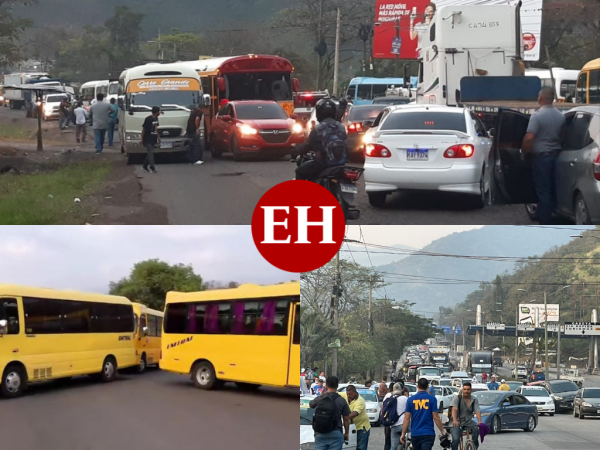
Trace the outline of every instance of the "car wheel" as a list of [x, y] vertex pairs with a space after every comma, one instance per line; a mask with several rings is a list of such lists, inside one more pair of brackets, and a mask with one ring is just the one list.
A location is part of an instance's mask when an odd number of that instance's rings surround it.
[[212, 134], [209, 141], [210, 143], [211, 154], [214, 158], [219, 159], [222, 155], [222, 150], [217, 148], [218, 147], [214, 139], [215, 139], [214, 134]]
[[525, 209], [527, 214], [532, 221], [537, 221], [539, 220], [538, 209], [538, 205], [535, 203], [530, 203], [525, 205]]
[[202, 389], [206, 390], [210, 390], [214, 389], [217, 385], [216, 374], [213, 365], [206, 361], [196, 363], [192, 369], [192, 378], [196, 387]]
[[100, 375], [102, 382], [110, 382], [114, 381], [117, 377], [117, 365], [115, 359], [111, 356], [105, 358], [102, 366], [102, 370]]
[[2, 383], [0, 387], [0, 394], [6, 398], [16, 398], [23, 394], [27, 386], [27, 375], [24, 369], [17, 365], [9, 365], [5, 370], [2, 379]]
[[443, 414], [444, 408], [444, 404], [442, 403], [444, 402], [440, 403], [439, 412], [440, 410]]
[[236, 161], [241, 161], [245, 158], [244, 157], [243, 153], [240, 151], [238, 139], [235, 135], [231, 140], [230, 149], [233, 155], [233, 159]]
[[[487, 183], [486, 177], [485, 168], [482, 172], [480, 179], [479, 191], [479, 195], [474, 201], [474, 208], [481, 209], [491, 204], [490, 193], [489, 187], [486, 188], [486, 181]], [[489, 186], [489, 182], [488, 185]]]
[[535, 417], [532, 415], [528, 416], [527, 425], [524, 429], [524, 431], [529, 432], [530, 432], [534, 431], [536, 426]]
[[581, 193], [576, 196], [574, 207], [575, 217], [575, 221], [577, 225], [590, 225], [592, 224], [586, 204]]
[[549, 416], [552, 417], [554, 416], [554, 413], [548, 413]]
[[501, 424], [500, 419], [498, 416], [494, 416], [492, 419], [490, 430], [491, 435], [492, 434], [496, 434], [500, 432], [501, 428]]
[[369, 203], [374, 207], [378, 208], [382, 208], [385, 206], [386, 198], [388, 194], [387, 192], [370, 192], [369, 194], [368, 192]]

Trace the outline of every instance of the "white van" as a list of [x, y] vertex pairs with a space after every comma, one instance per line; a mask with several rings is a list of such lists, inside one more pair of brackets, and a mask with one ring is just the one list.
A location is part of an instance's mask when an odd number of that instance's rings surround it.
[[92, 101], [96, 99], [98, 93], [103, 93], [106, 97], [108, 93], [109, 85], [109, 80], [99, 80], [97, 81], [90, 81], [83, 84], [80, 89], [80, 96], [82, 96], [84, 106], [89, 107], [91, 105]]
[[552, 75], [550, 74], [550, 70], [541, 69], [532, 69], [525, 69], [525, 76], [536, 76], [540, 78], [542, 86], [552, 87], [552, 77], [554, 77], [556, 88], [556, 100], [562, 102], [567, 101], [567, 95], [572, 99], [575, 98], [576, 90], [576, 84], [579, 73], [579, 70], [570, 70], [562, 68], [552, 68]]

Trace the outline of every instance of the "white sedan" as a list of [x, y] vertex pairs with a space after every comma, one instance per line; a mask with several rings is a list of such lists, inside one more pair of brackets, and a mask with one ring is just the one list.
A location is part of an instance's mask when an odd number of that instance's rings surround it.
[[555, 412], [555, 403], [545, 388], [541, 386], [522, 386], [516, 389], [516, 392], [524, 396], [533, 404], [537, 406], [538, 414], [546, 414], [553, 416]]
[[479, 118], [467, 108], [462, 108], [432, 105], [407, 105], [397, 107], [384, 117], [375, 132], [365, 137], [365, 188], [372, 206], [383, 207], [387, 196], [395, 191], [406, 190], [428, 190], [461, 193], [469, 196], [477, 208], [491, 203], [490, 194], [491, 175], [489, 158], [492, 142]]
[[441, 413], [450, 406], [452, 401], [454, 397], [454, 393], [449, 387], [441, 386], [434, 386], [435, 396], [437, 400], [438, 405], [438, 409]]
[[[315, 396], [304, 396], [300, 397], [300, 450], [313, 450], [315, 447], [315, 443], [314, 432], [312, 428], [312, 421], [315, 411], [314, 409], [310, 408], [309, 404], [311, 400], [315, 398]], [[344, 450], [356, 450], [357, 444], [356, 426], [351, 422], [348, 444], [344, 444], [342, 448]]]
[[[367, 415], [372, 426], [380, 426], [381, 422], [380, 418], [380, 414], [383, 400], [379, 397], [375, 390], [367, 388], [363, 385], [354, 385], [359, 395], [364, 399]], [[345, 394], [348, 384], [342, 384], [338, 386], [338, 392]]]

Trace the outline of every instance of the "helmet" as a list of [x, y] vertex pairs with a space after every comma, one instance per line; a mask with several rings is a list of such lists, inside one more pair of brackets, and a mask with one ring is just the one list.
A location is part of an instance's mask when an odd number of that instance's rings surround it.
[[335, 103], [330, 99], [322, 99], [317, 103], [316, 108], [316, 116], [318, 121], [321, 122], [327, 118], [336, 119], [337, 108]]
[[342, 97], [339, 101], [340, 106], [347, 106], [348, 102], [348, 100], [344, 97]]
[[446, 434], [444, 435], [439, 437], [441, 447], [446, 449], [451, 447], [451, 442], [448, 437], [450, 435]]

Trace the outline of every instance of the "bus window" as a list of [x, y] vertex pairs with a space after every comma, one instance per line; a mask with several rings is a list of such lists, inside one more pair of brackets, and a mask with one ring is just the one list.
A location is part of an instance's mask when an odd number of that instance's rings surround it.
[[256, 73], [228, 74], [224, 75], [228, 88], [226, 96], [230, 101], [237, 100], [271, 100], [280, 101], [293, 100], [291, 87], [291, 79], [289, 73], [275, 72], [270, 73]]
[[354, 100], [356, 97], [356, 90], [357, 86], [355, 85], [350, 85], [348, 88], [347, 93], [347, 97], [350, 99]]
[[211, 78], [209, 77], [203, 76], [205, 77], [201, 77], [201, 83], [203, 94], [207, 94], [211, 95], [212, 98], [213, 94], [213, 90], [212, 87]]
[[19, 334], [20, 331], [19, 322], [18, 306], [16, 298], [2, 298], [0, 306], [0, 320], [7, 320], [7, 334]]
[[296, 305], [295, 316], [294, 327], [293, 344], [295, 344], [299, 345], [300, 343], [300, 305], [298, 304]]
[[585, 72], [580, 74], [577, 83], [577, 96], [576, 103], [580, 103], [583, 104], [587, 103], [587, 72], [586, 74]]
[[61, 302], [50, 299], [28, 298], [23, 298], [23, 302], [25, 315], [25, 329], [27, 334], [53, 334], [61, 332], [61, 325], [60, 321], [61, 311]]
[[372, 85], [359, 85], [358, 87], [358, 91], [357, 98], [360, 100], [370, 100], [372, 99], [372, 95], [371, 91], [372, 89]]
[[600, 104], [600, 70], [593, 70], [589, 72], [589, 104]]
[[381, 96], [385, 96], [388, 86], [386, 85], [373, 85], [372, 90], [372, 98], [375, 98]]
[[[147, 315], [144, 313], [142, 313], [140, 319], [140, 334], [142, 337], [143, 333], [143, 329], [148, 326], [147, 321]], [[148, 335], [150, 330], [148, 328]]]
[[561, 97], [565, 97], [569, 96], [573, 97], [575, 96], [576, 86], [576, 81], [570, 80], [564, 80], [561, 82], [560, 89], [560, 95]]

